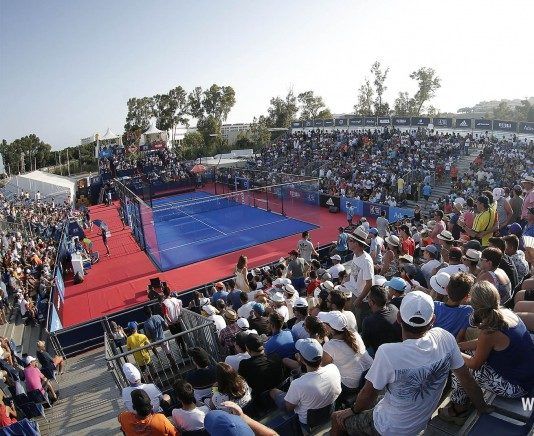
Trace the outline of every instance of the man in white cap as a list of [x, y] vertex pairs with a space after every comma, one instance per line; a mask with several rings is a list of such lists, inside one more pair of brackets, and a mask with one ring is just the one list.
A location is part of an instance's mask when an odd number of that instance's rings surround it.
[[[435, 319], [433, 299], [428, 295], [419, 291], [413, 291], [404, 297], [398, 316], [398, 321], [402, 327], [403, 342], [384, 344], [377, 350], [372, 366], [366, 376], [366, 382], [352, 407], [333, 414], [331, 434], [339, 434], [340, 430], [353, 434], [366, 434], [409, 435], [418, 434], [424, 430], [439, 402], [451, 369], [480, 413], [485, 413], [490, 410], [484, 400], [482, 392], [474, 380], [465, 364], [455, 339], [450, 333], [440, 328], [431, 328]], [[380, 390], [384, 390], [385, 394], [376, 404]]]
[[131, 363], [125, 363], [122, 367], [123, 373], [129, 384], [129, 386], [122, 389], [122, 398], [124, 403], [125, 409], [131, 412], [134, 412], [131, 396], [131, 392], [136, 389], [143, 389], [148, 395], [152, 405], [152, 411], [156, 413], [161, 411], [160, 402], [163, 393], [153, 384], [144, 384], [141, 380], [141, 374], [138, 368]]
[[323, 349], [320, 343], [314, 339], [309, 338], [298, 340], [295, 346], [298, 352], [296, 356], [298, 362], [302, 365], [306, 365], [306, 373], [300, 377], [292, 381], [286, 393], [278, 389], [271, 389], [270, 394], [278, 407], [289, 412], [294, 412], [298, 415], [300, 423], [306, 428], [307, 426], [307, 414], [308, 410], [317, 409], [333, 404], [341, 392], [341, 376], [337, 367], [333, 364], [321, 366], [323, 354]]
[[306, 298], [298, 297], [295, 301], [293, 305], [293, 312], [295, 316], [295, 322], [291, 328], [291, 332], [295, 341], [302, 339], [308, 338], [309, 334], [304, 327], [304, 322], [309, 313], [309, 306]]
[[521, 182], [521, 185], [524, 190], [524, 196], [522, 205], [521, 210], [521, 219], [523, 220], [523, 224], [525, 224], [528, 218], [528, 209], [534, 207], [534, 176], [525, 176]]
[[371, 313], [366, 298], [371, 288], [374, 275], [374, 267], [372, 257], [364, 250], [369, 247], [367, 240], [368, 234], [358, 228], [349, 236], [349, 248], [354, 254], [350, 268], [349, 280], [345, 283], [345, 287], [353, 293], [352, 299], [354, 311], [357, 319], [357, 325], [361, 327], [363, 318]]
[[341, 257], [338, 253], [330, 257], [331, 261], [332, 259], [333, 264], [327, 271], [331, 276], [333, 282], [337, 281], [339, 274], [341, 271], [345, 271], [345, 267], [341, 263]]

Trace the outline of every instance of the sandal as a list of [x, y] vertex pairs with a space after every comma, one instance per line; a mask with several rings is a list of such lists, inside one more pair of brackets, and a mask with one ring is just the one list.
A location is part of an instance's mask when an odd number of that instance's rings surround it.
[[450, 402], [447, 406], [438, 410], [438, 416], [443, 420], [447, 422], [452, 422], [455, 424], [460, 426], [464, 424], [468, 417], [469, 417], [470, 413], [469, 409], [462, 412], [458, 412], [455, 407], [454, 403]]

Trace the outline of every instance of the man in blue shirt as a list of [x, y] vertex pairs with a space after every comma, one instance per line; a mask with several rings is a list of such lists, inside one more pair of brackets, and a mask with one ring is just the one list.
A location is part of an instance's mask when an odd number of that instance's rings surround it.
[[214, 284], [215, 290], [215, 291], [212, 296], [211, 299], [213, 305], [215, 305], [218, 299], [223, 299], [226, 304], [227, 300], [228, 293], [225, 288], [224, 284], [222, 282], [218, 282]]
[[426, 183], [422, 190], [423, 197], [424, 197], [426, 201], [428, 201], [430, 196], [432, 192], [432, 189], [430, 185]]
[[241, 295], [241, 290], [235, 288], [236, 284], [234, 279], [229, 279], [227, 282], [227, 287], [229, 291], [229, 292], [226, 298], [228, 304], [232, 306], [233, 310], [237, 311], [242, 305], [243, 304], [241, 300], [240, 293]]
[[352, 221], [355, 214], [355, 210], [351, 203], [349, 202], [348, 201], [346, 205], [347, 209], [346, 209], [348, 225], [352, 225]]
[[[164, 331], [167, 327], [165, 320], [158, 314], [153, 314], [152, 310], [150, 306], [145, 306], [144, 310], [146, 315], [148, 316], [147, 320], [144, 322], [143, 327], [145, 334], [151, 342], [159, 341], [165, 339]], [[162, 348], [166, 355], [174, 372], [177, 371], [177, 366], [170, 349], [169, 341], [157, 345]], [[157, 359], [161, 362], [163, 362], [156, 351], [157, 346], [154, 346], [152, 350]]]
[[273, 312], [269, 317], [269, 323], [272, 331], [272, 335], [265, 344], [265, 351], [266, 355], [277, 354], [281, 359], [286, 358], [294, 358], [296, 351], [293, 336], [289, 330], [282, 330], [284, 319], [280, 314]]

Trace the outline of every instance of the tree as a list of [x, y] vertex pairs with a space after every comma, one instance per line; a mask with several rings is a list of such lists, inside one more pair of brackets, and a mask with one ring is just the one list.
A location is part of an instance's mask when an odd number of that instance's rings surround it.
[[521, 106], [516, 106], [514, 109], [514, 115], [513, 119], [518, 121], [522, 121], [533, 122], [534, 120], [534, 106], [530, 103], [528, 99], [521, 100]]
[[490, 118], [493, 117], [494, 119], [503, 120], [510, 120], [514, 117], [514, 112], [508, 103], [504, 101], [501, 101], [497, 107], [493, 108], [493, 109], [492, 113], [488, 114], [487, 114]]
[[418, 85], [418, 89], [413, 98], [414, 102], [415, 115], [419, 115], [423, 109], [423, 105], [434, 97], [436, 92], [441, 86], [441, 80], [437, 75], [433, 68], [423, 67], [411, 73], [409, 78], [416, 80]]
[[398, 96], [395, 100], [394, 105], [394, 111], [396, 115], [403, 116], [409, 116], [416, 115], [415, 103], [414, 99], [409, 96], [408, 92], [399, 92]]
[[203, 93], [202, 105], [204, 112], [207, 116], [211, 116], [221, 122], [226, 120], [229, 113], [235, 102], [235, 92], [231, 86], [219, 86], [214, 84]]
[[180, 124], [188, 124], [187, 113], [187, 93], [180, 85], [170, 90], [168, 94], [158, 95], [154, 96], [155, 104], [155, 115], [157, 118], [156, 126], [161, 130], [174, 130], [175, 127]]
[[[0, 152], [3, 157], [5, 167], [13, 173], [21, 172], [37, 168], [41, 168], [48, 165], [53, 160], [51, 156], [51, 146], [43, 141], [34, 134], [31, 134], [15, 140], [9, 144], [4, 139], [0, 145]], [[22, 163], [23, 161], [22, 156], [24, 156], [24, 166]]]
[[271, 139], [271, 133], [268, 128], [267, 120], [263, 115], [258, 118], [254, 118], [253, 122], [250, 127], [249, 131], [247, 132], [250, 139], [253, 145], [253, 150], [257, 151], [268, 144]]
[[320, 112], [324, 110], [328, 110], [325, 105], [321, 96], [315, 96], [313, 91], [309, 90], [299, 94], [297, 98], [300, 104], [300, 119], [304, 120], [309, 119], [313, 119], [317, 118]]
[[145, 130], [149, 128], [150, 120], [156, 113], [155, 107], [156, 101], [154, 97], [144, 97], [142, 98], [130, 98], [127, 103], [128, 111], [126, 118], [126, 123], [124, 127], [125, 131]]
[[369, 79], [366, 78], [364, 83], [360, 87], [358, 95], [358, 101], [354, 108], [356, 114], [360, 115], [364, 115], [370, 116], [373, 112], [373, 101], [374, 91], [370, 83]]
[[271, 98], [268, 110], [267, 124], [269, 127], [280, 128], [288, 128], [298, 112], [297, 100], [292, 89], [290, 89], [285, 98], [279, 97], [275, 97]]
[[236, 143], [235, 141], [234, 147], [237, 149], [253, 149], [254, 147], [254, 142], [250, 139], [249, 134], [250, 133], [246, 131], [242, 131], [238, 133]]
[[383, 101], [383, 95], [386, 89], [385, 83], [387, 76], [389, 72], [389, 67], [384, 70], [381, 69], [381, 65], [379, 61], [376, 61], [371, 67], [371, 72], [374, 78], [373, 83], [375, 87], [376, 97], [374, 104], [374, 114], [378, 116], [389, 115], [389, 104]]
[[197, 131], [194, 131], [190, 132], [186, 132], [182, 141], [182, 147], [185, 148], [196, 148], [200, 149], [202, 148], [204, 143], [202, 135]]

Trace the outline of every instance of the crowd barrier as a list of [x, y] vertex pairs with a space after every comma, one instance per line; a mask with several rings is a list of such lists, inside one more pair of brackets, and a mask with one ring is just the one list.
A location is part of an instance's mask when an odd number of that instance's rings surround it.
[[426, 128], [430, 125], [437, 129], [448, 129], [467, 130], [488, 131], [511, 133], [516, 133], [524, 135], [534, 135], [534, 122], [520, 122], [500, 120], [478, 119], [467, 118], [423, 117], [404, 117], [398, 116], [390, 117], [386, 116], [378, 117], [372, 117], [347, 116], [333, 119], [293, 121], [291, 125], [292, 130], [327, 128], [356, 129], [360, 128], [371, 129], [380, 127], [384, 128], [389, 127], [404, 128], [408, 127], [419, 128]]

